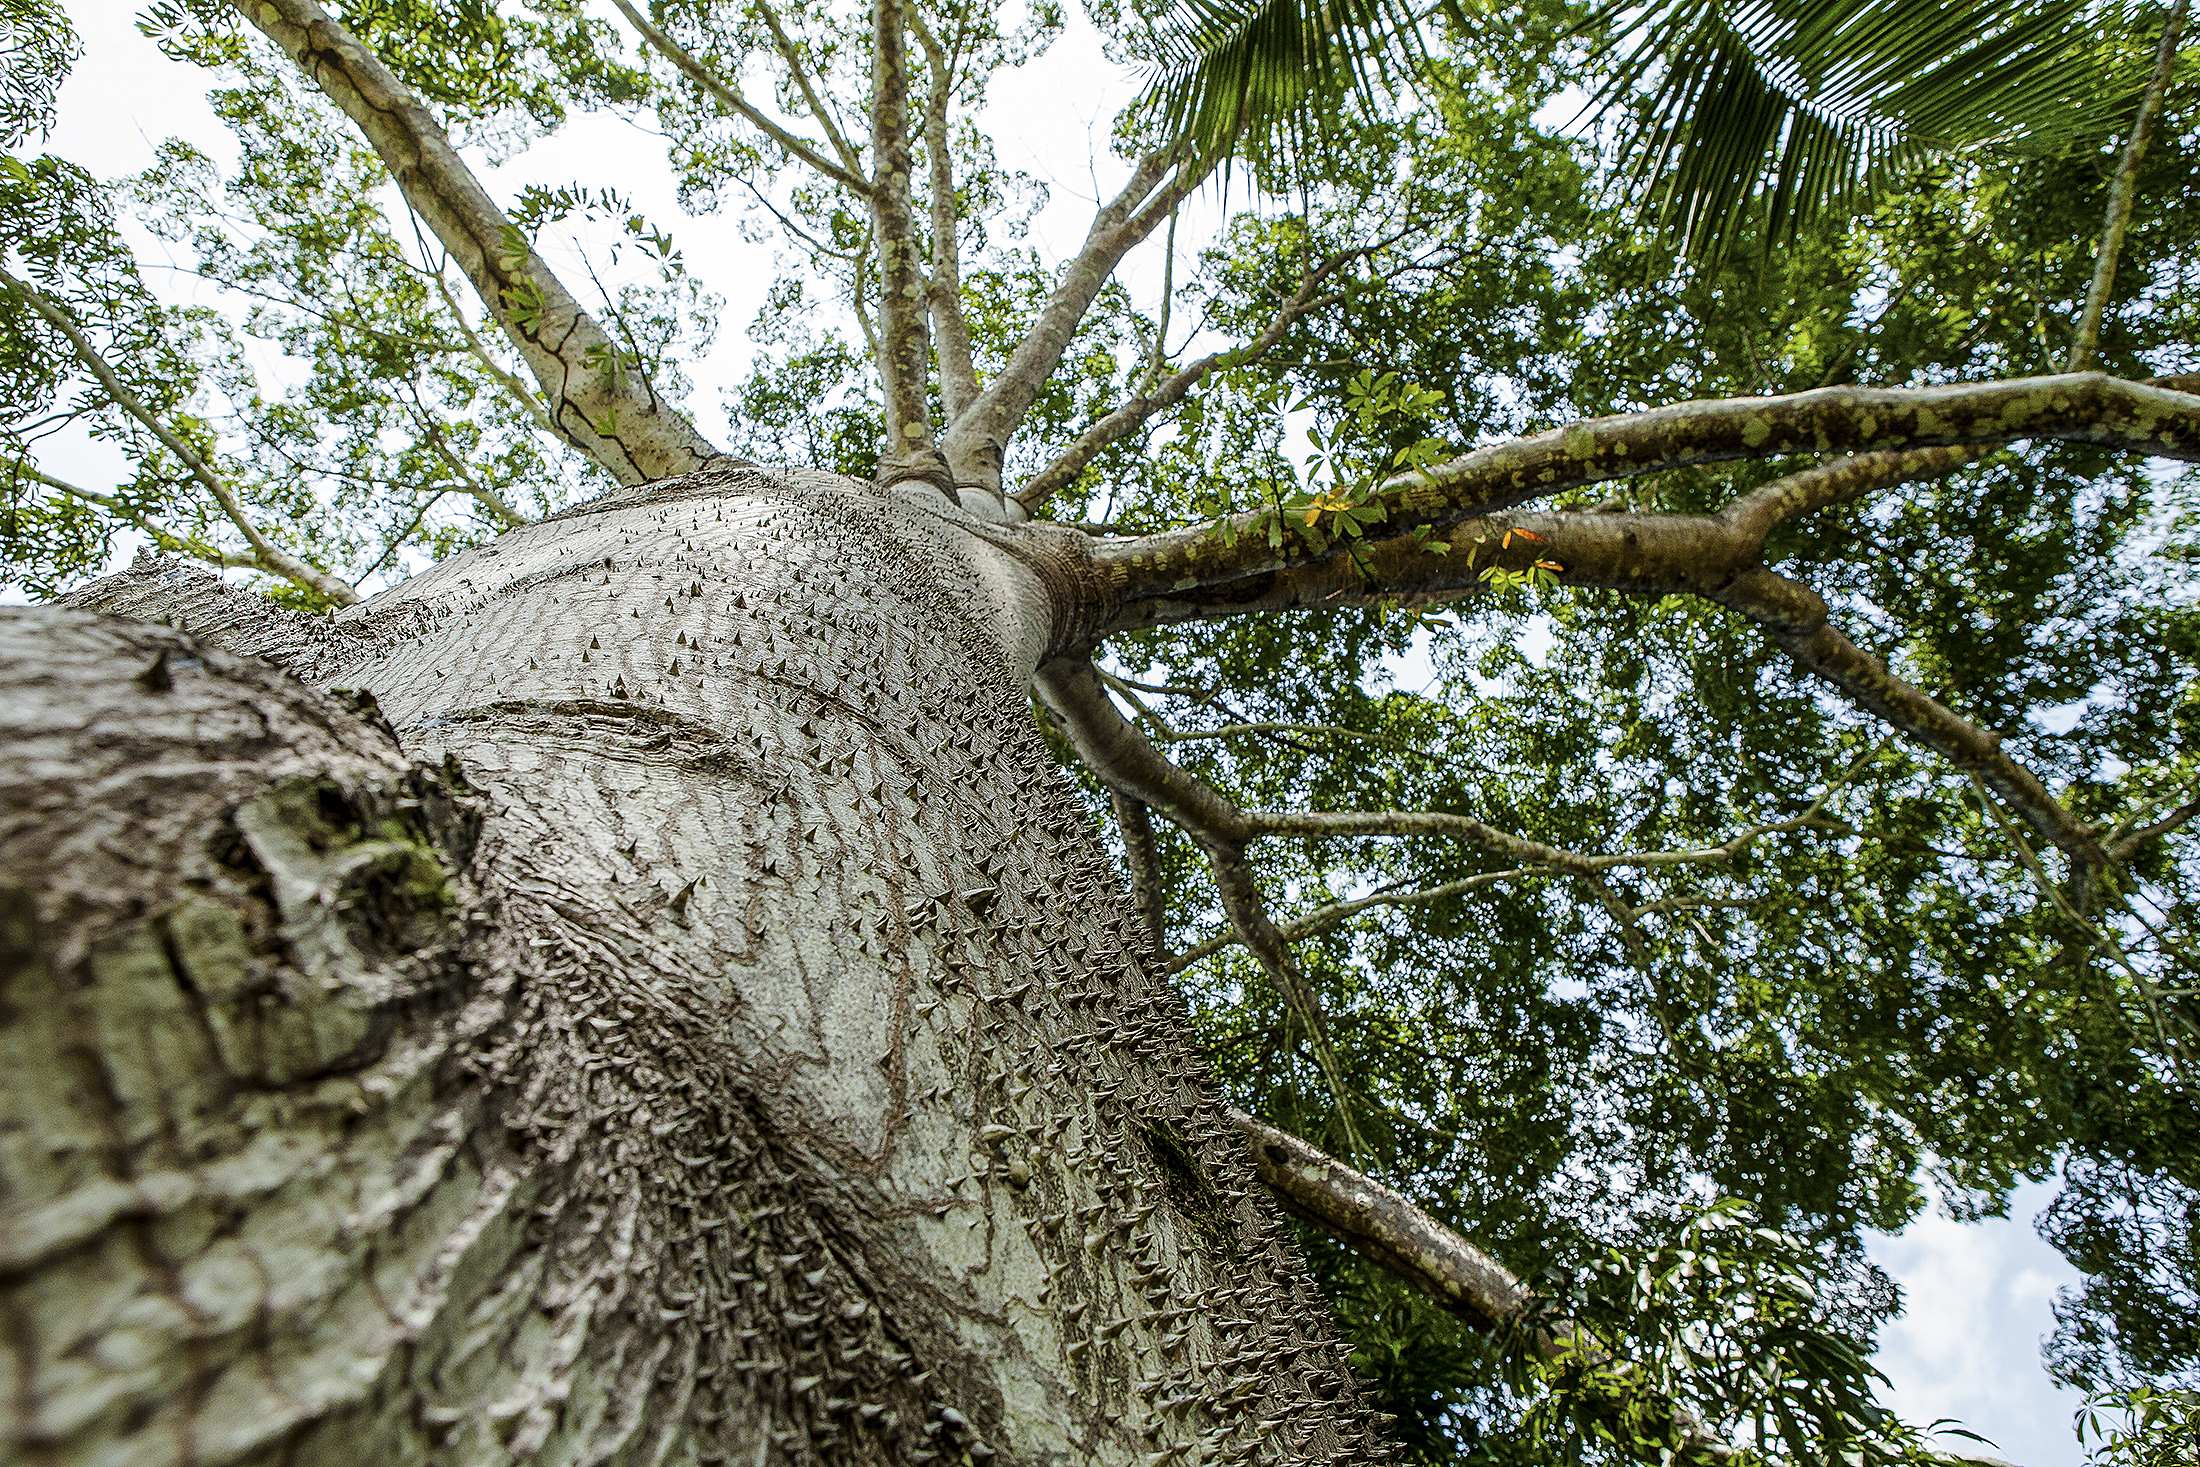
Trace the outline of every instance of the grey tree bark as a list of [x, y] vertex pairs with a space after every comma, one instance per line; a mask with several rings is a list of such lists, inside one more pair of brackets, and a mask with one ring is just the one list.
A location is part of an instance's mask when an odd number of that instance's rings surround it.
[[1080, 638], [1100, 592], [1071, 532], [979, 523], [934, 495], [724, 465], [602, 498], [455, 560], [323, 624], [155, 562], [0, 627], [0, 1458], [36, 1463], [1361, 1462], [1381, 1455], [1373, 1425], [1142, 928], [1029, 718], [1033, 668]]

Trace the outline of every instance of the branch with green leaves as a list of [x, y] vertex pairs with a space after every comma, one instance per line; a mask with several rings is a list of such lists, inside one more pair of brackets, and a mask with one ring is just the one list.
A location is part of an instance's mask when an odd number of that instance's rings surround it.
[[144, 535], [154, 551], [179, 556], [216, 569], [264, 569], [256, 555], [227, 550], [197, 535], [176, 532], [153, 517], [147, 510], [121, 495], [94, 490], [57, 477], [22, 459], [0, 461], [0, 480], [11, 484], [22, 479], [102, 510]]
[[[1840, 1460], [1939, 1467], [2011, 1467], [1984, 1453], [1935, 1450], [1871, 1399], [1883, 1379], [1847, 1342], [1814, 1322], [1809, 1285], [1792, 1264], [1809, 1250], [1800, 1241], [1757, 1226], [1732, 1203], [1703, 1208], [1675, 1246], [1644, 1256], [1613, 1250], [1610, 1274], [1624, 1274], [1643, 1312], [1690, 1316], [1734, 1293], [1735, 1319], [1674, 1318], [1674, 1351], [1702, 1372], [1693, 1379], [1623, 1355], [1600, 1329], [1562, 1312], [1482, 1248], [1392, 1188], [1305, 1141], [1239, 1110], [1231, 1117], [1249, 1145], [1256, 1173], [1291, 1213], [1311, 1223], [1477, 1330], [1491, 1335], [1519, 1359], [1519, 1374], [1540, 1390], [1531, 1416], [1579, 1441], [1583, 1431], [1641, 1449], [1644, 1458], [1701, 1465], [1759, 1461], [1775, 1439], [1792, 1449], [1815, 1400], [1785, 1400], [1751, 1450], [1736, 1449], [1681, 1394], [1704, 1388], [1730, 1410], [1764, 1409], [1756, 1394], [1793, 1391], [1803, 1380], [1758, 1358], [1736, 1372], [1738, 1352], [1772, 1341], [1838, 1356], [1841, 1366], [1823, 1385], [1855, 1419], [1847, 1427], [1856, 1454]], [[1805, 1435], [1804, 1452], [1824, 1450], [1826, 1439]], [[1737, 1400], [1729, 1392], [1727, 1373], [1746, 1381]], [[1739, 1335], [1724, 1352], [1716, 1335]]]
[[177, 429], [123, 381], [65, 305], [0, 266], [0, 287], [21, 299], [65, 341], [78, 362], [114, 406], [152, 435], [183, 467], [188, 476], [208, 493], [250, 548], [253, 567], [279, 577], [324, 600], [342, 607], [361, 600], [353, 586], [277, 545], [255, 521], [236, 492], [204, 457]]
[[[1436, 531], [1582, 487], [1682, 467], [1801, 454], [1850, 453], [1998, 444], [2043, 438], [2089, 443], [2186, 461], [2200, 461], [2200, 396], [2094, 372], [2004, 381], [1914, 388], [1830, 387], [1791, 395], [1692, 402], [1593, 419], [1498, 443], [1388, 480], [1369, 499], [1388, 521]], [[1124, 605], [1220, 586], [1307, 563], [1342, 559], [1337, 549], [1308, 550], [1297, 537], [1270, 534], [1276, 510], [1243, 511], [1208, 526], [1102, 543], [1093, 552], [1098, 567]]]
[[[1288, 608], [1357, 605], [1484, 594], [1534, 575], [1540, 584], [1615, 589], [1646, 596], [1690, 595], [1727, 605], [1763, 627], [1797, 665], [1900, 732], [1986, 779], [2027, 825], [2082, 866], [2098, 869], [2109, 861], [2096, 831], [2069, 811], [2033, 774], [2004, 750], [2002, 736], [1963, 717], [1898, 675], [1832, 625], [1826, 602], [1807, 586], [1759, 565], [1764, 533], [1780, 508], [1808, 501], [1775, 485], [1768, 498], [1744, 496], [1728, 515], [1639, 514], [1581, 511], [1502, 514], [1448, 526], [1445, 541], [1397, 535], [1358, 549], [1197, 590], [1126, 603], [1101, 630]], [[1304, 826], [1303, 833], [1453, 833], [1500, 849], [1505, 834], [1460, 823], [1466, 818], [1403, 811], [1384, 832], [1374, 818], [1277, 816], [1279, 830]]]
[[269, 38], [347, 115], [383, 159], [408, 203], [448, 250], [540, 385], [557, 432], [624, 483], [682, 474], [719, 455], [686, 415], [654, 392], [645, 374], [630, 370], [630, 350], [583, 308], [504, 210], [495, 203], [426, 106], [358, 39], [314, 0], [235, 0], [235, 11]]

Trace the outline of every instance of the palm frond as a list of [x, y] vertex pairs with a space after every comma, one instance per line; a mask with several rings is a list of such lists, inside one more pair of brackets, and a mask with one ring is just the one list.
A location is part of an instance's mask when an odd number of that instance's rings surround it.
[[1850, 209], [1863, 190], [1919, 157], [1987, 146], [2042, 145], [2107, 135], [2128, 115], [2145, 83], [2146, 5], [2127, 0], [1633, 0], [1608, 6], [1590, 24], [1608, 26], [1609, 80], [1590, 110], [1629, 113], [1622, 144], [1624, 182], [1654, 224], [1679, 230], [1685, 251], [1698, 259], [1715, 260], [1754, 227], [1767, 248], [1786, 242], [1819, 215]]
[[1397, 66], [1421, 61], [1418, 18], [1403, 0], [1179, 0], [1154, 25], [1156, 53], [1141, 103], [1167, 135], [1214, 157], [1241, 155], [1288, 142], [1304, 142], [1322, 105], [1356, 95], [1368, 99]]

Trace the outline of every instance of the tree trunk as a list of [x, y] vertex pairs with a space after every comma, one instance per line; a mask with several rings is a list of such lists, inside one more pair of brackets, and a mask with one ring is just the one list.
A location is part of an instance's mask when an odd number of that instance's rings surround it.
[[1032, 727], [1026, 686], [1039, 656], [1074, 632], [1079, 558], [1057, 540], [823, 477], [720, 468], [607, 497], [446, 563], [328, 625], [157, 566], [95, 586], [80, 605], [8, 614], [0, 677], [0, 1457], [29, 1462], [1351, 1462], [1379, 1455], [1338, 1349], [1086, 821]]

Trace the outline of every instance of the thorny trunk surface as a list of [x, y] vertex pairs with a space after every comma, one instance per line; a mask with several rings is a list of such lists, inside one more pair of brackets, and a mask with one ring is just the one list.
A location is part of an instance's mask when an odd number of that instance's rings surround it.
[[1027, 687], [1036, 660], [1072, 637], [1079, 560], [1041, 530], [977, 525], [933, 496], [880, 496], [843, 480], [721, 467], [582, 505], [320, 625], [158, 566], [0, 623], [0, 1456], [32, 1462], [1359, 1462], [1377, 1451], [1334, 1342], [1104, 857], [1030, 722]]

